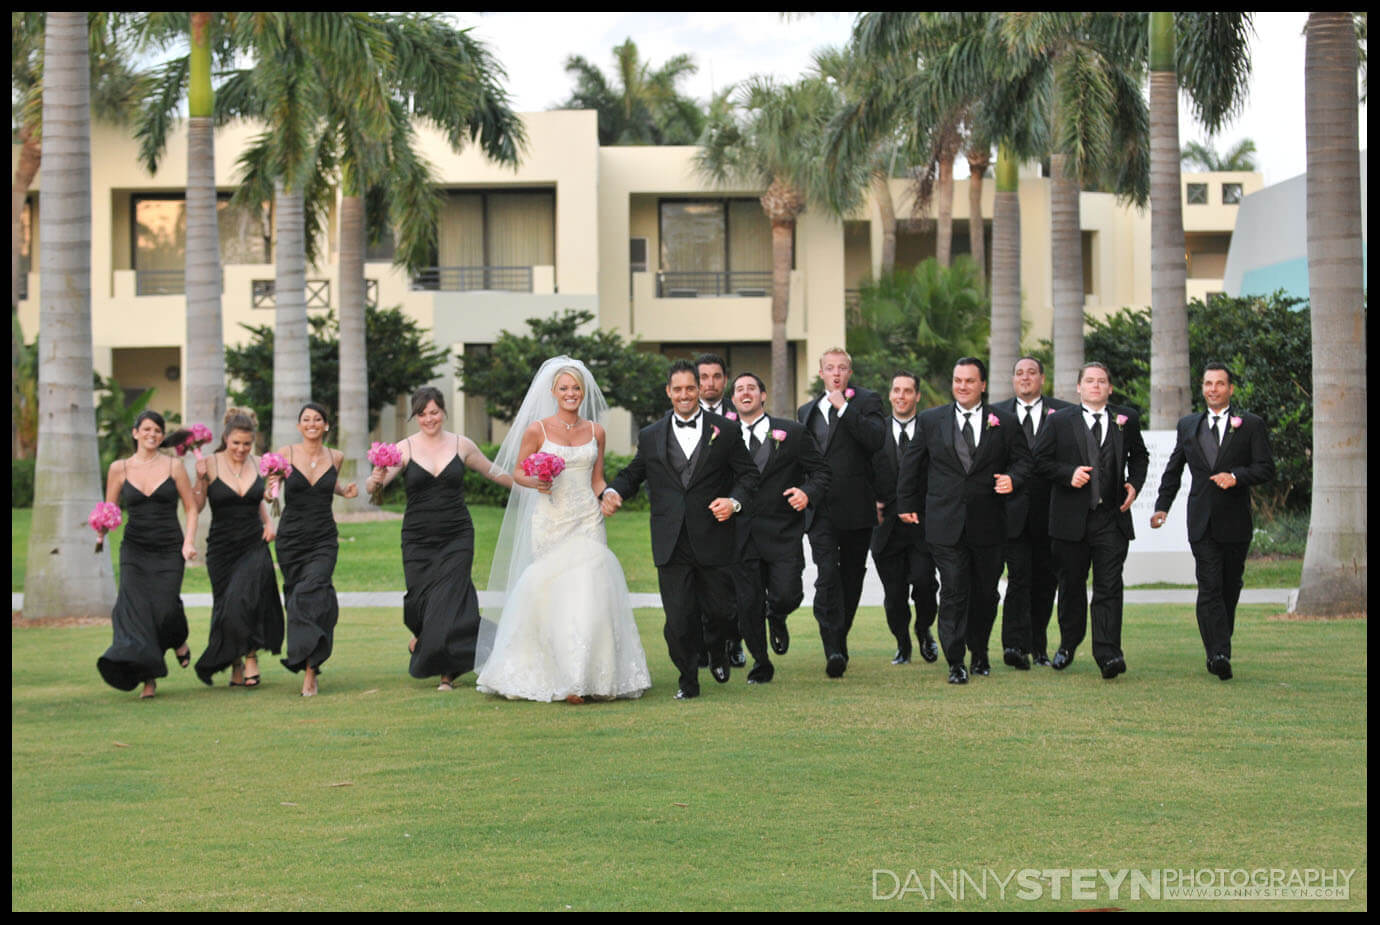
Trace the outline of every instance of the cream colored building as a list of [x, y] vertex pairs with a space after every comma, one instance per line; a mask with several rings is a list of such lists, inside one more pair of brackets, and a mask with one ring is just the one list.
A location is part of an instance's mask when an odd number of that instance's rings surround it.
[[[518, 170], [491, 165], [471, 148], [457, 155], [432, 131], [421, 136], [446, 196], [434, 268], [412, 278], [392, 265], [386, 247], [365, 265], [372, 302], [403, 307], [459, 358], [485, 349], [502, 330], [525, 331], [524, 320], [570, 309], [591, 310], [599, 324], [673, 357], [710, 350], [724, 355], [733, 371], [770, 371], [770, 230], [752, 188], [714, 188], [695, 174], [691, 147], [599, 147], [593, 111], [552, 111], [524, 115], [530, 142]], [[93, 128], [93, 337], [96, 368], [130, 390], [155, 389], [152, 408], [180, 410], [185, 304], [181, 274], [186, 133], [175, 134], [158, 172], [151, 176], [138, 165], [136, 142], [123, 131], [99, 124]], [[845, 341], [845, 300], [880, 266], [879, 216], [871, 205], [845, 221], [811, 210], [798, 223], [787, 332], [795, 354], [791, 404], [802, 402], [820, 351]], [[1150, 303], [1149, 214], [1120, 205], [1110, 194], [1082, 193], [1086, 307], [1096, 315]], [[246, 340], [243, 324], [272, 324], [272, 220], [267, 208], [263, 216], [222, 212], [224, 338], [228, 343]], [[1239, 198], [1261, 187], [1259, 174], [1184, 174], [1184, 220], [1190, 272], [1189, 298], [1220, 290]], [[1050, 334], [1049, 183], [1029, 167], [1020, 179], [1023, 307], [1031, 344]], [[897, 266], [910, 267], [934, 253], [934, 219], [912, 217], [907, 180], [892, 181], [898, 219]], [[37, 332], [38, 300], [36, 210], [41, 208], [41, 172], [25, 210], [26, 297], [18, 305], [26, 338]], [[452, 363], [436, 384], [452, 394], [453, 426], [480, 440], [500, 438], [503, 426], [485, 417], [482, 398], [458, 393]], [[336, 307], [338, 250], [332, 227], [319, 265], [308, 270], [309, 312]], [[217, 133], [216, 181], [225, 199], [235, 189], [235, 160], [255, 130], [241, 124]], [[954, 254], [968, 251], [967, 183], [959, 181], [954, 195]], [[632, 434], [624, 414], [609, 427], [615, 448], [627, 448]], [[990, 249], [993, 182], [983, 183], [983, 215]], [[385, 415], [380, 436], [393, 438], [402, 426], [398, 415]]]

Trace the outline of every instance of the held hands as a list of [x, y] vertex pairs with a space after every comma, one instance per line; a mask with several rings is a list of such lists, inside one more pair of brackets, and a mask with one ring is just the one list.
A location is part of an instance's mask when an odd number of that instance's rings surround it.
[[186, 538], [183, 543], [181, 553], [185, 561], [190, 561], [198, 557], [195, 545], [194, 538]]
[[1080, 488], [1088, 484], [1091, 480], [1092, 466], [1080, 466], [1075, 468], [1070, 483], [1073, 488]]
[[1225, 490], [1235, 487], [1238, 481], [1231, 472], [1213, 474], [1210, 478], [1220, 489]]
[[1011, 477], [1007, 474], [994, 474], [995, 486], [994, 490], [998, 494], [1005, 495], [1013, 493], [1014, 487]]
[[709, 504], [709, 509], [715, 518], [720, 522], [726, 521], [733, 515], [734, 511], [733, 502], [728, 498], [717, 498]]
[[262, 539], [266, 542], [272, 542], [275, 538], [276, 534], [276, 530], [271, 520], [263, 525]]
[[603, 494], [601, 500], [601, 509], [604, 516], [607, 517], [611, 516], [620, 509], [623, 501], [620, 495], [614, 489], [608, 489]]
[[1156, 511], [1150, 519], [1150, 526], [1154, 529], [1160, 528], [1167, 521], [1167, 512], [1161, 511]]
[[1124, 484], [1127, 494], [1125, 501], [1119, 508], [1120, 512], [1124, 512], [1128, 511], [1137, 495], [1136, 489], [1129, 482]]
[[910, 512], [912, 513], [902, 513], [898, 515], [901, 521], [910, 524], [919, 524], [920, 521], [918, 513]]
[[802, 511], [809, 505], [809, 496], [797, 487], [790, 487], [782, 493], [786, 499], [788, 504], [797, 512]]
[[884, 504], [880, 501], [876, 503], [876, 510], [877, 522], [879, 525], [883, 523], [884, 519]]

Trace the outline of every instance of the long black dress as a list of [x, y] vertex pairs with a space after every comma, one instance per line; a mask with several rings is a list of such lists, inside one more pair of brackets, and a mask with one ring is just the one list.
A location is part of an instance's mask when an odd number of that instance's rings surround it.
[[148, 496], [126, 480], [118, 497], [128, 516], [120, 549], [120, 579], [117, 600], [112, 613], [113, 643], [98, 661], [97, 668], [106, 682], [119, 690], [131, 691], [143, 682], [167, 676], [164, 651], [179, 649], [188, 639], [188, 626], [180, 595], [185, 564], [181, 554], [183, 534], [176, 512], [180, 497], [171, 474]]
[[272, 559], [259, 516], [266, 483], [261, 475], [242, 496], [217, 476], [207, 487], [207, 498], [213, 515], [207, 541], [206, 565], [212, 587], [213, 607], [208, 644], [194, 667], [203, 683], [212, 684], [212, 676], [230, 666], [251, 651], [267, 650], [276, 655], [281, 649], [284, 632], [284, 619]]
[[312, 486], [296, 465], [287, 479], [285, 503], [276, 538], [278, 562], [282, 572], [286, 615], [287, 657], [281, 660], [284, 666], [295, 673], [309, 667], [317, 670], [331, 656], [334, 630], [338, 619], [338, 600], [332, 581], [338, 550], [338, 532], [332, 513], [332, 504], [337, 477], [337, 470], [332, 465]]
[[410, 675], [419, 679], [440, 675], [454, 678], [473, 670], [480, 617], [477, 594], [471, 576], [474, 553], [474, 528], [463, 497], [464, 465], [457, 455], [435, 477], [412, 459], [402, 474], [408, 500], [401, 535], [405, 579], [404, 622], [417, 640], [409, 665]]

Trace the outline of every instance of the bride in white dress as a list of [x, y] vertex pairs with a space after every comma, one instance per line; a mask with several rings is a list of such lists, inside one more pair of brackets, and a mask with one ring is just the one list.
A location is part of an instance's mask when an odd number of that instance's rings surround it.
[[[545, 362], [539, 370], [493, 466], [512, 475], [517, 485], [505, 513], [488, 588], [503, 594], [496, 622], [487, 613], [478, 638], [478, 691], [534, 701], [635, 698], [651, 687], [645, 655], [633, 616], [622, 568], [607, 545], [604, 521], [596, 495], [604, 489], [604, 430], [598, 421], [608, 408], [592, 376], [582, 362], [561, 355]], [[566, 469], [551, 483], [523, 474], [520, 462], [537, 451], [563, 458]]]

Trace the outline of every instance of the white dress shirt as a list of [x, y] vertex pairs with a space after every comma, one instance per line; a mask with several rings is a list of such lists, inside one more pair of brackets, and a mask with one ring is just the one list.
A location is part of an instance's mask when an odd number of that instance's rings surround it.
[[739, 420], [744, 444], [751, 453], [752, 448], [750, 442], [751, 437], [755, 431], [760, 442], [764, 442], [768, 439], [770, 430], [768, 417], [765, 412], [749, 425], [744, 418]]
[[1044, 409], [1042, 397], [1037, 397], [1033, 403], [1027, 403], [1018, 397], [1016, 398], [1018, 417], [1018, 422], [1023, 428], [1027, 415], [1031, 418], [1033, 433], [1037, 435], [1042, 425], [1044, 418]]
[[675, 438], [678, 442], [687, 460], [691, 457], [700, 441], [701, 429], [705, 420], [702, 410], [692, 418], [693, 426], [689, 427], [679, 426], [676, 421], [685, 421], [679, 415], [673, 412], [672, 419], [672, 427]]
[[[980, 403], [972, 409], [968, 420], [971, 425], [974, 441], [974, 450], [980, 445], [985, 425], [985, 421], [982, 411], [983, 405]], [[964, 414], [970, 409], [964, 409], [954, 402], [956, 426], [960, 435], [965, 421]]]
[[[1114, 421], [1112, 416], [1107, 406], [1103, 406], [1097, 413], [1101, 415], [1101, 441], [1100, 446], [1106, 441], [1111, 425]], [[1080, 406], [1087, 427], [1091, 433], [1095, 422], [1093, 416], [1094, 412], [1090, 410], [1085, 406]]]
[[902, 422], [893, 415], [891, 419], [892, 431], [893, 439], [898, 447], [900, 445], [901, 435], [903, 428], [906, 432], [910, 440], [915, 440], [915, 415]]

